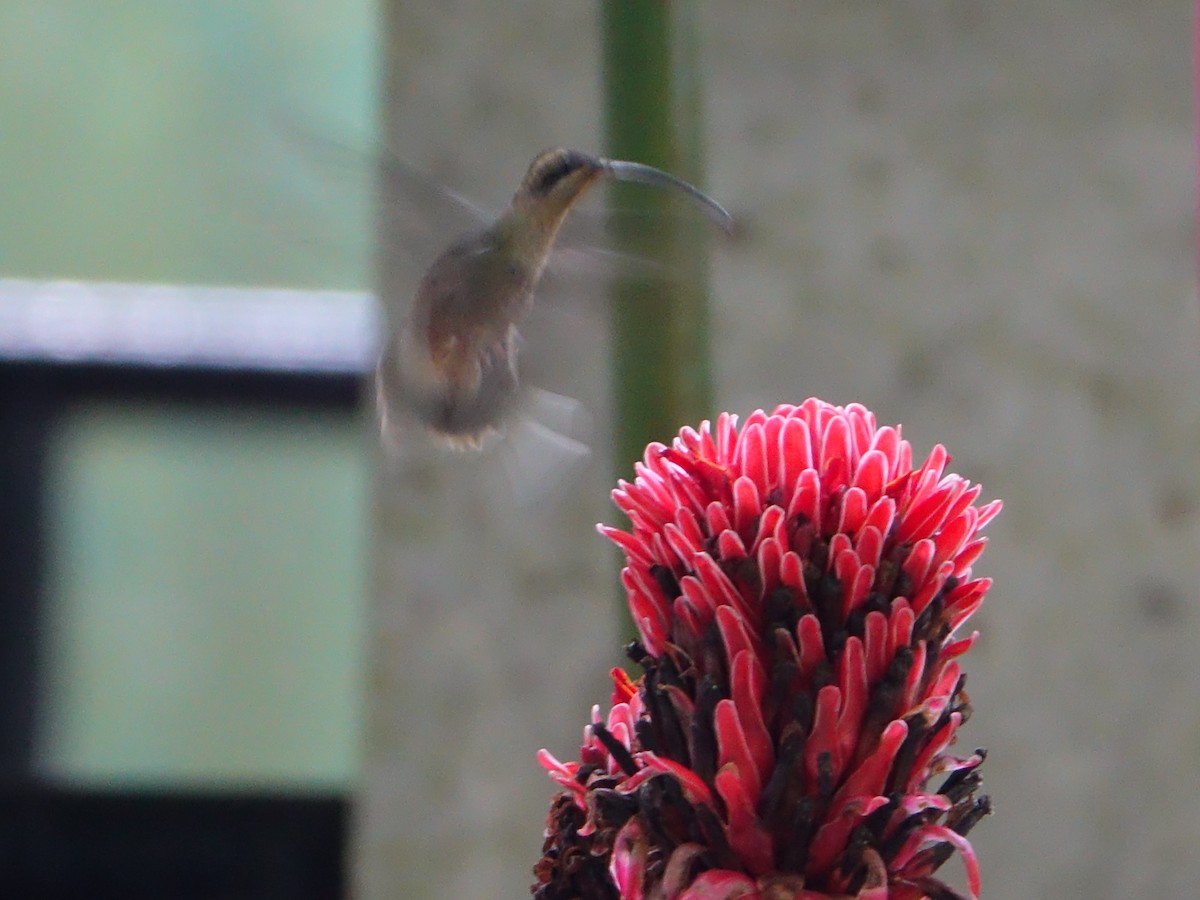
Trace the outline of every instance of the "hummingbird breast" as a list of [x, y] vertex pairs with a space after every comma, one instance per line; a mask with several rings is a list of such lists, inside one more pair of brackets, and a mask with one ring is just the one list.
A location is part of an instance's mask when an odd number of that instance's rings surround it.
[[386, 410], [398, 403], [454, 445], [473, 446], [509, 412], [519, 393], [516, 360], [517, 326], [529, 312], [542, 260], [530, 266], [487, 231], [462, 240], [439, 256], [422, 279], [407, 317], [381, 361], [378, 376], [380, 403]]
[[509, 210], [488, 228], [465, 236], [441, 254], [424, 275], [407, 316], [380, 360], [377, 376], [379, 402], [385, 419], [391, 421], [397, 406], [404, 407], [450, 443], [460, 446], [476, 446], [485, 434], [499, 428], [504, 417], [511, 412], [520, 394], [517, 364], [518, 326], [531, 310], [534, 293], [564, 215], [572, 201], [554, 195], [529, 206], [515, 199]]
[[530, 312], [537, 273], [516, 257], [497, 247], [469, 242], [452, 248], [436, 261], [419, 286], [412, 312], [413, 325], [423, 331], [435, 364], [462, 365], [458, 360], [506, 351], [512, 331]]

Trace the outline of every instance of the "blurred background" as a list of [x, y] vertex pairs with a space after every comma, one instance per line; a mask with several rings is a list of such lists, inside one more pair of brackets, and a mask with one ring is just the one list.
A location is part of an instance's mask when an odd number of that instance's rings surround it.
[[[567, 470], [536, 503], [522, 502], [521, 451], [465, 458], [418, 450], [390, 459], [377, 452], [361, 380], [375, 278], [373, 161], [379, 148], [491, 209], [502, 208], [532, 155], [546, 146], [606, 147], [599, 6], [585, 3], [143, 2], [108, 5], [8, 0], [0, 9], [0, 546], [6, 574], [0, 587], [0, 895], [19, 897], [523, 896], [552, 789], [533, 757], [542, 745], [568, 759], [620, 653], [616, 558], [591, 528], [608, 513], [607, 487], [632, 467], [609, 453], [608, 345], [602, 309], [567, 308], [541, 365], [589, 412], [592, 458]], [[991, 751], [983, 775], [998, 812], [972, 832], [988, 897], [1191, 897], [1200, 878], [1193, 770], [1200, 753], [1197, 584], [1200, 531], [1200, 329], [1194, 262], [1190, 24], [1187, 4], [1114, 2], [771, 3], [678, 6], [696, 41], [705, 186], [741, 223], [736, 240], [712, 242], [713, 408], [743, 413], [815, 394], [839, 404], [858, 400], [903, 429], [918, 457], [941, 441], [960, 472], [1006, 503], [978, 569], [998, 582], [974, 624], [983, 634], [966, 665], [975, 714], [962, 739]], [[453, 217], [416, 188], [385, 211], [448, 241]], [[242, 348], [229, 358], [163, 334], [183, 327], [164, 308]], [[425, 247], [384, 254], [389, 284], [416, 283]], [[240, 312], [277, 289], [251, 329]]]

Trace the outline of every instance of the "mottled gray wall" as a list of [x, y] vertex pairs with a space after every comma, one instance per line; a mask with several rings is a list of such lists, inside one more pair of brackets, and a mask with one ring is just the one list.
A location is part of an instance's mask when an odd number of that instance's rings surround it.
[[[1007, 502], [979, 570], [998, 585], [973, 623], [983, 635], [967, 663], [976, 713], [961, 740], [991, 750], [983, 773], [998, 812], [973, 833], [989, 897], [1189, 897], [1199, 881], [1196, 765], [1200, 758], [1197, 583], [1200, 530], [1200, 327], [1193, 273], [1189, 11], [1183, 2], [703, 3], [702, 8], [711, 190], [745, 223], [743, 239], [717, 251], [714, 296], [720, 406], [742, 412], [811, 395], [869, 404], [884, 422], [901, 422], [919, 455], [936, 441], [948, 445], [958, 470]], [[532, 757], [540, 745], [571, 756], [592, 702], [607, 702], [604, 669], [616, 659], [615, 562], [589, 524], [606, 513], [606, 460], [583, 471], [569, 490], [526, 510], [508, 510], [490, 462], [420, 456], [386, 467], [379, 481], [380, 524], [371, 726], [357, 856], [360, 897], [523, 895], [550, 791]], [[598, 48], [593, 5], [544, 2], [404, 4], [397, 145], [406, 158], [488, 202], [502, 204], [528, 158], [545, 145], [598, 146]], [[591, 330], [566, 330], [559, 350], [580, 360], [577, 385], [603, 435], [602, 360]]]

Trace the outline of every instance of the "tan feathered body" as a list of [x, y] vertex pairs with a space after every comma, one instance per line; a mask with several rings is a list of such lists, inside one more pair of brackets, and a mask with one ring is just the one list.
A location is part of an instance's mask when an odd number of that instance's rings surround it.
[[421, 281], [409, 311], [386, 345], [377, 368], [377, 395], [385, 436], [401, 426], [406, 414], [419, 420], [447, 443], [462, 448], [478, 447], [486, 434], [497, 429], [520, 397], [517, 358], [520, 324], [531, 310], [534, 293], [565, 216], [591, 185], [604, 175], [680, 188], [704, 204], [724, 223], [729, 214], [695, 188], [663, 172], [639, 164], [608, 160], [569, 150], [547, 150], [534, 159], [506, 211], [491, 226], [463, 237], [434, 260]]

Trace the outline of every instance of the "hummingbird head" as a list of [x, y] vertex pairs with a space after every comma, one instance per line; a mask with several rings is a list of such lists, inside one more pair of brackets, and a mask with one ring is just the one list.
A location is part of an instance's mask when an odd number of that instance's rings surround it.
[[727, 233], [732, 233], [733, 219], [721, 205], [693, 185], [665, 171], [641, 163], [597, 157], [580, 151], [558, 148], [544, 151], [534, 159], [512, 200], [512, 209], [529, 217], [530, 221], [543, 223], [556, 229], [562, 218], [596, 180], [606, 177], [616, 181], [632, 182], [680, 191]]
[[513, 206], [565, 213], [576, 200], [598, 179], [606, 172], [603, 160], [578, 151], [558, 148], [544, 151], [533, 160], [513, 198]]

